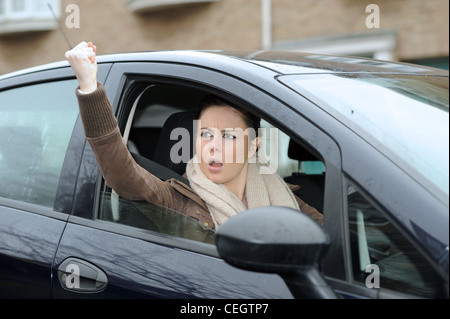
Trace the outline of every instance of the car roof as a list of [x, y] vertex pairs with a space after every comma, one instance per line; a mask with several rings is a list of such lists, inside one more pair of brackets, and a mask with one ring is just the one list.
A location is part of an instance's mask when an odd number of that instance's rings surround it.
[[[449, 72], [445, 70], [419, 65], [397, 62], [385, 61], [368, 58], [308, 53], [289, 51], [276, 51], [264, 50], [260, 51], [208, 50], [171, 50], [169, 51], [154, 51], [110, 54], [97, 56], [98, 63], [132, 62], [144, 61], [151, 62], [175, 62], [202, 65], [232, 64], [238, 60], [269, 69], [283, 75], [292, 74], [303, 74], [323, 72], [332, 73], [350, 72], [355, 73], [381, 73], [414, 74], [448, 76]], [[67, 61], [59, 61], [12, 72], [0, 76], [0, 80], [31, 73], [65, 67], [69, 65]]]

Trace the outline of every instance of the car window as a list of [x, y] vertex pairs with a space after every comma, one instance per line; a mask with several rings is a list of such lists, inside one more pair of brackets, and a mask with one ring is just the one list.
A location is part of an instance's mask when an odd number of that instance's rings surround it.
[[294, 189], [294, 193], [309, 205], [315, 208], [323, 214], [323, 208], [325, 180], [325, 163], [305, 149], [305, 147], [292, 138], [282, 130], [272, 125], [263, 119], [261, 120], [260, 145], [259, 154], [268, 159], [270, 163], [276, 170], [279, 175], [288, 183], [294, 185], [301, 187]]
[[76, 80], [63, 81], [37, 84], [8, 90], [0, 92], [0, 197], [12, 199], [48, 207], [53, 207], [56, 195], [58, 182], [66, 152], [73, 129], [78, 116], [78, 105], [74, 92], [76, 85]]
[[[162, 179], [168, 179], [171, 171], [173, 177], [186, 183], [182, 176], [185, 172], [185, 165], [193, 154], [193, 149], [184, 146], [183, 137], [189, 139], [195, 114], [200, 100], [209, 93], [201, 90], [179, 85], [166, 85], [149, 84], [144, 91], [136, 94], [136, 100], [131, 99], [128, 106], [124, 105], [124, 109], [129, 109], [129, 116], [124, 117], [123, 123], [118, 122], [123, 128], [123, 135], [130, 152], [140, 165]], [[287, 183], [302, 186], [293, 190], [302, 200], [322, 212], [324, 191], [325, 167], [319, 159], [309, 154], [284, 132], [263, 119], [261, 124], [259, 153], [269, 160], [272, 166]], [[200, 223], [193, 217], [187, 217], [181, 212], [175, 212], [171, 209], [163, 207], [156, 203], [145, 203], [131, 202], [118, 197], [112, 190], [105, 186], [105, 192], [100, 200], [99, 219], [112, 221], [148, 230], [199, 241], [213, 243], [208, 226]], [[187, 127], [187, 123], [192, 125], [183, 135], [184, 131], [177, 129]], [[168, 132], [166, 122], [170, 121], [173, 125]], [[179, 158], [181, 162], [175, 164], [173, 159]], [[147, 162], [142, 162], [142, 157], [151, 161]], [[180, 135], [174, 134], [173, 126]]]
[[306, 151], [302, 147], [299, 151], [300, 145], [296, 143], [285, 133], [268, 122], [262, 119], [261, 124], [261, 131], [260, 138], [263, 143], [260, 144], [260, 153], [269, 159], [273, 166], [277, 169], [277, 173], [284, 178], [299, 173], [308, 175], [325, 174], [325, 164], [311, 154], [306, 154]]
[[372, 205], [361, 193], [350, 187], [348, 198], [348, 210], [352, 257], [354, 279], [364, 283], [370, 288], [386, 288], [403, 293], [407, 293], [426, 298], [434, 298], [439, 297], [440, 290], [442, 283], [438, 275], [413, 244], [407, 240], [397, 228], [385, 217], [383, 213]]
[[160, 233], [202, 242], [210, 244], [214, 244], [214, 231], [208, 227], [188, 216], [166, 207], [153, 203], [142, 201], [132, 201], [121, 198], [113, 192], [104, 192], [101, 196], [101, 202], [99, 218], [105, 220]]

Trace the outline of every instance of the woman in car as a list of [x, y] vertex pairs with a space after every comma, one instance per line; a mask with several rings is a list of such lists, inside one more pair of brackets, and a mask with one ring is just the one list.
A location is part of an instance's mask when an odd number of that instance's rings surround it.
[[[272, 168], [257, 157], [257, 149], [259, 141], [257, 134], [246, 134], [246, 132], [258, 132], [259, 118], [217, 97], [209, 97], [203, 101], [199, 115], [199, 126], [196, 131], [196, 153], [186, 166], [186, 173], [190, 186], [173, 179], [162, 181], [137, 164], [130, 154], [121, 134], [103, 85], [97, 81], [96, 47], [91, 43], [82, 42], [73, 49], [66, 52], [65, 56], [74, 71], [79, 83], [76, 93], [86, 137], [94, 152], [101, 171], [107, 185], [116, 191], [122, 197], [131, 200], [143, 200], [169, 207], [198, 220], [208, 227], [216, 229], [229, 218], [243, 211], [256, 207], [274, 205], [291, 207], [308, 214], [321, 223], [322, 215], [295, 195], [291, 189], [275, 171], [266, 172]], [[266, 170], [261, 174], [262, 169]]]

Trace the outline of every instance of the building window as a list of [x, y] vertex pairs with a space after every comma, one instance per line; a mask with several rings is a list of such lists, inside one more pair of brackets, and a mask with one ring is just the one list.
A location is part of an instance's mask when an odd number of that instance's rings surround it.
[[218, 1], [220, 0], [126, 0], [127, 6], [130, 11], [138, 13], [145, 12], [155, 11], [185, 5], [204, 3], [209, 3]]
[[355, 56], [372, 58], [389, 61], [394, 60], [394, 53], [397, 42], [397, 36], [395, 32], [388, 31], [384, 32], [358, 34], [343, 36], [322, 37], [279, 43], [274, 43], [271, 48], [277, 50], [284, 50], [304, 52], [310, 52], [318, 54], [343, 55]]
[[57, 29], [58, 24], [57, 20], [60, 15], [60, 0], [0, 0], [0, 34], [8, 34], [33, 31], [42, 31]]

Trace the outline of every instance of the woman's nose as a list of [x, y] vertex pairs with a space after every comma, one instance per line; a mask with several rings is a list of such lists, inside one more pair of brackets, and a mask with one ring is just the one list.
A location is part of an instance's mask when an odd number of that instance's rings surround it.
[[216, 151], [220, 151], [221, 149], [221, 144], [222, 140], [216, 136], [214, 136], [211, 141], [209, 146], [210, 148], [210, 152], [212, 153]]

